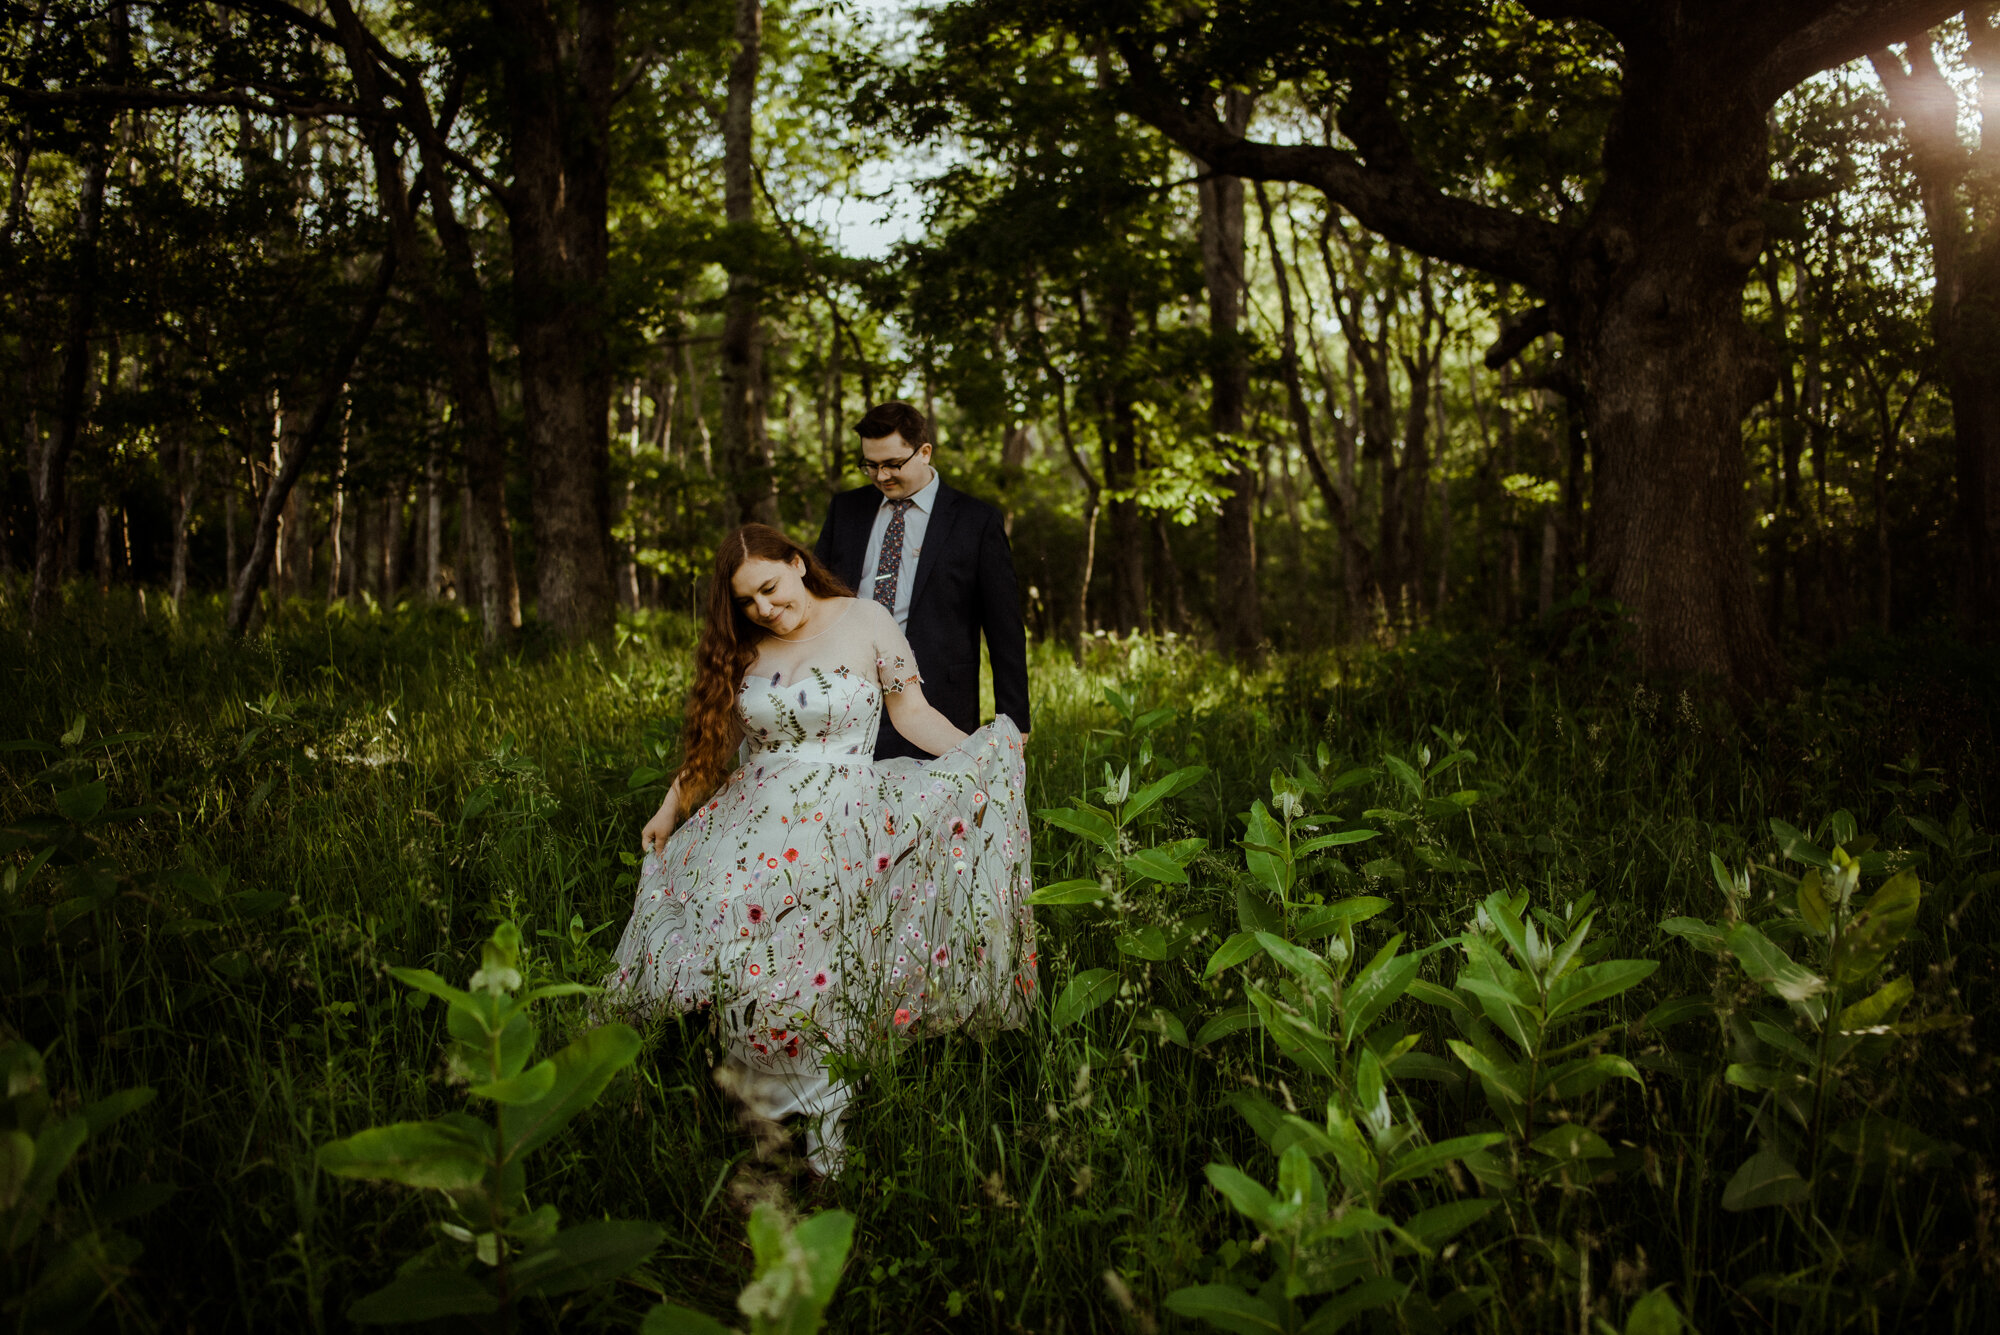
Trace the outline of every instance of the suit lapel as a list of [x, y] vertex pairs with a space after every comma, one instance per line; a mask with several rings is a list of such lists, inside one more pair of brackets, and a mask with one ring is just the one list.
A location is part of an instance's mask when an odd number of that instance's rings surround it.
[[944, 555], [945, 540], [950, 531], [950, 516], [958, 496], [954, 490], [940, 481], [937, 497], [926, 526], [923, 545], [920, 551], [910, 605], [912, 617], [925, 590], [931, 573]]
[[839, 564], [836, 573], [852, 588], [859, 589], [865, 566], [867, 546], [875, 511], [880, 501], [880, 493], [873, 486], [845, 494], [841, 499], [848, 502], [853, 515], [842, 526], [837, 557]]

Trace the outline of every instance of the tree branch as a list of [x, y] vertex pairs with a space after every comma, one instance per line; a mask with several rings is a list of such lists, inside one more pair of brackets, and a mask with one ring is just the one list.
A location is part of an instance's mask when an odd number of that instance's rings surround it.
[[276, 93], [263, 100], [245, 93], [147, 88], [110, 85], [96, 85], [56, 90], [35, 90], [0, 82], [0, 96], [14, 105], [44, 110], [59, 110], [88, 107], [109, 107], [131, 109], [198, 107], [238, 108], [275, 116], [368, 118], [370, 113], [356, 104], [328, 99], [309, 99]]
[[1516, 281], [1544, 295], [1556, 295], [1565, 281], [1564, 255], [1576, 233], [1561, 225], [1445, 195], [1425, 178], [1387, 107], [1386, 83], [1362, 94], [1354, 112], [1353, 132], [1367, 159], [1332, 147], [1257, 143], [1230, 132], [1209, 108], [1181, 97], [1170, 85], [1151, 52], [1122, 34], [1117, 40], [1130, 76], [1120, 93], [1129, 111], [1149, 122], [1214, 173], [1251, 179], [1295, 181], [1318, 189], [1373, 232], [1431, 256]]
[[1497, 370], [1518, 356], [1537, 340], [1556, 329], [1551, 308], [1545, 304], [1503, 321], [1499, 335], [1483, 356], [1483, 365], [1490, 370]]
[[1836, 0], [1809, 6], [1818, 12], [1792, 25], [1791, 30], [1758, 62], [1755, 75], [1765, 96], [1773, 101], [1814, 73], [1853, 61], [1892, 43], [1908, 40], [1943, 22], [1964, 8], [1964, 0]]

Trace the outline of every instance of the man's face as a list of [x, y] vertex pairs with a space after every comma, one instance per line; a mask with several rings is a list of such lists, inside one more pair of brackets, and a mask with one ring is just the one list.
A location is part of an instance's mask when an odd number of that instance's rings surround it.
[[932, 448], [929, 444], [914, 448], [908, 445], [898, 432], [878, 439], [863, 439], [861, 443], [861, 461], [871, 480], [887, 499], [896, 500], [912, 496], [928, 485], [933, 477], [931, 464]]

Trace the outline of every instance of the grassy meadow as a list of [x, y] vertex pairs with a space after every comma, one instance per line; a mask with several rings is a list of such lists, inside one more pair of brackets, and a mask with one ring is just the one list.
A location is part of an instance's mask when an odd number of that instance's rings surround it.
[[[1607, 640], [1545, 645], [1440, 638], [1239, 672], [1184, 642], [1093, 642], [1083, 658], [1037, 649], [1031, 766], [1038, 884], [1063, 889], [1041, 910], [1043, 1005], [1031, 1027], [984, 1040], [959, 1035], [870, 1054], [850, 1124], [851, 1168], [832, 1183], [788, 1182], [798, 1208], [851, 1211], [858, 1227], [827, 1325], [838, 1331], [1456, 1330], [1460, 1331], [1991, 1330], [2000, 1262], [1992, 1105], [1996, 1045], [1992, 666], [1948, 644], [1870, 643], [1801, 667], [1788, 701], [1742, 710], [1628, 675]], [[315, 1150], [365, 1127], [465, 1108], [441, 1006], [389, 977], [390, 966], [425, 967], [463, 986], [497, 922], [519, 924], [528, 983], [595, 982], [628, 914], [639, 831], [671, 766], [693, 635], [684, 620], [630, 621], [612, 646], [483, 657], [474, 630], [446, 608], [363, 614], [287, 605], [255, 640], [230, 642], [212, 605], [173, 618], [112, 594], [34, 636], [0, 610], [0, 821], [9, 829], [0, 947], [0, 1035], [42, 1053], [41, 1086], [58, 1113], [143, 1085], [153, 1099], [93, 1128], [35, 1220], [20, 1221], [21, 1176], [0, 1181], [10, 1328], [35, 1329], [31, 1277], [68, 1264], [94, 1330], [346, 1330], [349, 1306], [439, 1240], [441, 1196], [329, 1177]], [[741, 1325], [736, 1296], [752, 1273], [742, 1201], [753, 1149], [710, 1074], [720, 1053], [697, 1021], [656, 1025], [637, 1060], [529, 1164], [527, 1192], [571, 1220], [651, 1219], [667, 1240], [625, 1278], [523, 1307], [527, 1329], [633, 1330], [661, 1297]], [[589, 1024], [585, 1000], [545, 1002], [545, 1044]]]

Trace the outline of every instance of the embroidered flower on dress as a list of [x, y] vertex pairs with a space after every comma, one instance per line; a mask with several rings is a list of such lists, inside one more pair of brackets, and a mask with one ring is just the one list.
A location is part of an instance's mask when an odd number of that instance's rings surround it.
[[795, 862], [799, 856], [799, 851], [795, 848], [788, 848], [784, 854], [785, 860], [789, 862]]
[[894, 1015], [894, 1023], [897, 1028], [907, 1027], [912, 1021], [912, 1012], [907, 1008], [898, 1008]]
[[751, 924], [759, 924], [763, 922], [765, 915], [765, 909], [759, 904], [749, 904], [747, 908], [747, 917]]

